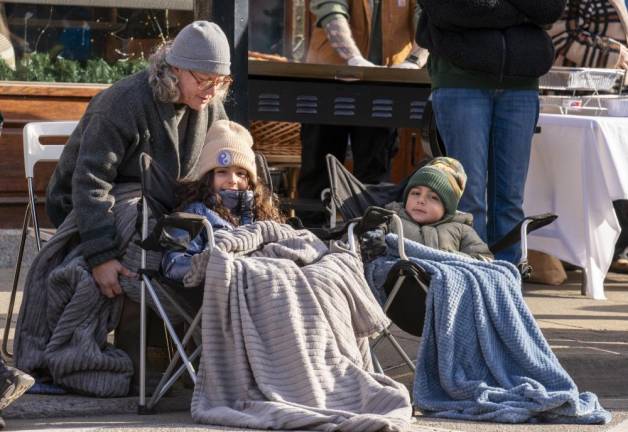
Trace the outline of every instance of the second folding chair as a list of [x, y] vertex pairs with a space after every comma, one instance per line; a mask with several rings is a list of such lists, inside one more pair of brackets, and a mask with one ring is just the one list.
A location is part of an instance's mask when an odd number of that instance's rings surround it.
[[42, 137], [69, 137], [76, 127], [79, 121], [55, 121], [53, 122], [35, 122], [27, 123], [23, 129], [23, 149], [25, 174], [28, 190], [28, 200], [25, 211], [19, 248], [16, 263], [11, 294], [8, 307], [1, 349], [2, 355], [6, 358], [11, 358], [13, 354], [8, 351], [8, 345], [19, 281], [27, 238], [31, 235], [34, 237], [37, 253], [41, 250], [42, 244], [54, 235], [54, 230], [47, 229], [41, 230], [37, 214], [37, 196], [35, 190], [35, 166], [41, 162], [58, 162], [64, 147], [62, 144], [42, 144]]

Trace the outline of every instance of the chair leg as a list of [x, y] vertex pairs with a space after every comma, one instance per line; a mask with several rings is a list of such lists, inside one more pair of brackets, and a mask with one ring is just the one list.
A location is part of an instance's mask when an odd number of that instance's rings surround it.
[[384, 374], [384, 371], [378, 358], [373, 349], [371, 349], [371, 355], [373, 363], [374, 369], [377, 373]]
[[[168, 369], [171, 376], [168, 377], [165, 373], [159, 385], [156, 389], [147, 405], [147, 409], [152, 411], [156, 404], [161, 400], [168, 390], [183, 374], [186, 370], [186, 365], [184, 364], [180, 365], [178, 369], [172, 374], [172, 370], [176, 364], [174, 361]], [[200, 356], [202, 347], [198, 346], [189, 357], [190, 361], [195, 361]]]
[[[373, 353], [377, 346], [384, 338], [388, 340], [401, 357], [408, 367], [414, 372], [416, 369], [415, 365], [393, 335], [387, 327], [380, 333], [371, 345], [371, 350]], [[373, 354], [374, 360], [376, 358], [374, 353]], [[381, 370], [381, 365], [379, 367]]]
[[41, 250], [42, 246], [40, 234], [40, 229], [37, 217], [36, 200], [36, 196], [34, 190], [33, 180], [32, 177], [27, 177], [28, 188], [29, 194], [29, 201], [31, 216], [31, 220], [33, 224], [34, 233], [38, 252]]
[[8, 359], [13, 357], [13, 353], [9, 353], [8, 348], [9, 333], [10, 333], [12, 318], [19, 282], [21, 267], [28, 229], [30, 210], [30, 200], [26, 208], [23, 223], [22, 232], [14, 274], [12, 290], [7, 312], [6, 320], [1, 349], [1, 353], [4, 358]]
[[413, 372], [416, 370], [416, 366], [408, 356], [405, 351], [401, 346], [396, 339], [388, 329], [384, 330], [385, 337], [389, 340], [392, 345], [402, 358], [407, 365]]
[[[147, 410], [152, 410], [154, 407], [170, 388], [183, 374], [186, 370], [186, 365], [182, 363], [174, 373], [173, 372], [180, 357], [177, 351], [173, 359], [164, 373], [158, 385], [155, 389], [147, 405]], [[197, 346], [196, 348], [189, 357], [190, 362], [195, 361], [200, 355], [202, 346]]]
[[168, 331], [172, 337], [174, 343], [188, 371], [193, 382], [196, 383], [196, 373], [178, 338], [174, 329], [154, 290], [150, 281], [146, 275], [141, 275], [146, 288], [153, 301], [153, 303], [158, 310], [159, 315], [160, 315], [167, 327]]

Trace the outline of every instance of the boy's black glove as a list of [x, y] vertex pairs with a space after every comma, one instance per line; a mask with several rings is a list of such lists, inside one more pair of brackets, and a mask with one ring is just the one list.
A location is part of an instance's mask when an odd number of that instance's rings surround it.
[[360, 249], [363, 262], [367, 263], [386, 253], [387, 247], [385, 241], [385, 236], [388, 231], [387, 225], [391, 223], [392, 216], [395, 212], [379, 207], [369, 206], [356, 227], [356, 233], [360, 240]]
[[385, 230], [381, 228], [379, 228], [365, 232], [360, 238], [360, 249], [362, 260], [365, 263], [371, 262], [378, 257], [383, 255], [387, 252], [387, 247], [385, 241]]

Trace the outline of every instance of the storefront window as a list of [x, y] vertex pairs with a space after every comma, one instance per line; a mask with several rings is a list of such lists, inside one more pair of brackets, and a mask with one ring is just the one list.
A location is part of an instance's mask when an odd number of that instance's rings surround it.
[[304, 54], [305, 10], [305, 0], [267, 0], [263, 1], [249, 1], [249, 49], [254, 52], [284, 57], [289, 60], [300, 60]]
[[[163, 41], [174, 37], [181, 28], [193, 20], [192, 0], [151, 1], [147, 0], [120, 1], [106, 0], [61, 0], [55, 1], [44, 0], [30, 3], [16, 2], [0, 2], [0, 80], [111, 83], [144, 67], [147, 58], [155, 47]], [[157, 8], [166, 3], [170, 9]], [[119, 7], [111, 7], [112, 3]]]

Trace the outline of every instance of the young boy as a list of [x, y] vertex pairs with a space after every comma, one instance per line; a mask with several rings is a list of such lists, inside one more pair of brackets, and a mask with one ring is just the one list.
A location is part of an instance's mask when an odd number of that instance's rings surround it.
[[416, 172], [410, 179], [404, 191], [403, 203], [390, 203], [386, 208], [396, 211], [402, 220], [404, 237], [430, 247], [449, 252], [462, 253], [481, 260], [492, 260], [493, 256], [489, 249], [472, 227], [472, 215], [456, 211], [466, 183], [466, 175], [462, 166], [457, 160], [447, 157], [437, 157]]

